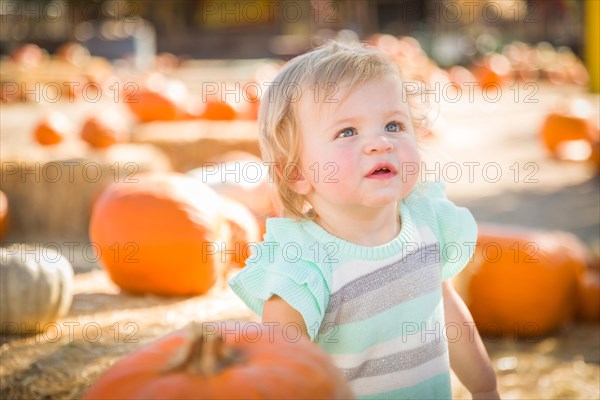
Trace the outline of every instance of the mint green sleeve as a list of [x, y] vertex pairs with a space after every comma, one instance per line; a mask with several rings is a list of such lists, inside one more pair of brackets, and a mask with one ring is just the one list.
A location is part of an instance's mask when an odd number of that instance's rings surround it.
[[416, 205], [420, 207], [421, 214], [437, 236], [440, 244], [442, 267], [442, 279], [446, 280], [460, 272], [467, 264], [473, 255], [477, 236], [477, 224], [470, 211], [466, 208], [457, 206], [446, 197], [445, 186], [442, 182], [431, 182], [427, 181], [419, 184], [417, 199], [415, 203], [420, 202], [422, 206]]
[[278, 242], [265, 241], [253, 248], [252, 256], [247, 260], [246, 266], [227, 283], [231, 288], [252, 311], [261, 317], [263, 309], [264, 302], [274, 295], [279, 296], [302, 315], [312, 341], [316, 338], [321, 323], [329, 300], [329, 290], [321, 269], [314, 263], [303, 259], [287, 261], [279, 253], [281, 248]]

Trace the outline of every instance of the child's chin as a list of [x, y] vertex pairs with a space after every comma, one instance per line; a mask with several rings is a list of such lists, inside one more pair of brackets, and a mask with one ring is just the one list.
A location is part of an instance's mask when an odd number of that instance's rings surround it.
[[369, 199], [365, 201], [365, 205], [371, 207], [376, 207], [380, 208], [388, 206], [396, 206], [401, 199], [397, 196], [390, 196], [388, 197], [381, 197], [377, 198]]

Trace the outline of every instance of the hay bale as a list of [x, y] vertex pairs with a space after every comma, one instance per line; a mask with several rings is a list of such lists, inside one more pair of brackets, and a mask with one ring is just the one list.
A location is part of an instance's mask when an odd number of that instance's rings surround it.
[[3, 155], [0, 170], [0, 181], [11, 208], [11, 231], [6, 241], [25, 241], [62, 240], [87, 238], [89, 220], [93, 202], [103, 188], [114, 181], [129, 182], [135, 181], [137, 174], [149, 171], [169, 171], [171, 167], [167, 159], [161, 153], [151, 146], [126, 144], [114, 146], [106, 150], [94, 150], [74, 143], [74, 145], [50, 149], [40, 148], [30, 148], [26, 151]]
[[175, 171], [180, 172], [186, 172], [194, 168], [201, 166], [203, 162], [218, 155], [234, 150], [245, 151], [256, 155], [260, 155], [258, 140], [258, 131], [256, 122], [252, 121], [181, 121], [155, 122], [140, 124], [133, 129], [131, 142], [152, 144], [162, 150], [168, 157]]

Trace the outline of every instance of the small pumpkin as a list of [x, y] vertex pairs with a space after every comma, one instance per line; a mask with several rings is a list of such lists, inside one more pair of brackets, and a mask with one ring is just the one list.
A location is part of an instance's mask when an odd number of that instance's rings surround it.
[[130, 110], [137, 118], [140, 122], [163, 121], [169, 121], [179, 119], [185, 115], [183, 108], [189, 96], [187, 88], [182, 81], [174, 79], [169, 79], [163, 74], [156, 72], [151, 72], [137, 82], [131, 82], [123, 86], [124, 95], [123, 93], [124, 101]]
[[473, 69], [473, 73], [477, 80], [480, 86], [480, 89], [486, 90], [487, 88], [492, 86], [496, 87], [505, 85], [512, 75], [512, 71], [510, 63], [506, 57], [500, 54], [492, 54], [475, 65]]
[[354, 397], [341, 372], [336, 368], [327, 354], [306, 338], [290, 339], [294, 335], [278, 327], [271, 330], [264, 325], [231, 321], [196, 324], [160, 339], [120, 360], [101, 376], [83, 397], [87, 400], [96, 399], [263, 399], [350, 399]]
[[54, 145], [60, 143], [69, 135], [72, 130], [72, 125], [68, 119], [63, 113], [54, 112], [42, 119], [35, 129], [34, 132], [34, 139], [40, 144], [45, 146], [50, 145]]
[[0, 241], [2, 241], [5, 236], [8, 229], [9, 222], [8, 211], [8, 201], [6, 196], [4, 192], [0, 191]]
[[126, 96], [125, 101], [129, 108], [138, 119], [140, 122], [161, 121], [176, 120], [180, 112], [176, 104], [173, 100], [161, 93], [145, 89], [140, 89], [139, 92]]
[[596, 322], [600, 321], [600, 259], [596, 255], [589, 264], [586, 272], [579, 277], [578, 284], [578, 299], [577, 316], [580, 320]]
[[583, 140], [588, 142], [597, 136], [596, 129], [589, 119], [562, 113], [554, 112], [547, 115], [540, 132], [540, 136], [543, 146], [556, 156], [561, 145], [566, 142]]
[[0, 249], [1, 262], [0, 267], [0, 325], [2, 332], [8, 332], [15, 333], [44, 330], [49, 323], [53, 322], [66, 315], [72, 302], [73, 294], [73, 270], [70, 262], [54, 249], [39, 247], [32, 248], [25, 244]]
[[524, 337], [542, 335], [555, 330], [574, 317], [576, 306], [578, 280], [585, 270], [589, 257], [584, 245], [574, 235], [564, 232], [547, 232], [509, 226], [489, 225], [481, 224], [474, 256], [466, 271], [459, 275], [457, 287], [462, 288], [459, 292], [472, 313], [474, 320], [482, 333], [513, 335]]
[[90, 225], [90, 239], [99, 246], [101, 263], [111, 278], [121, 289], [135, 293], [152, 293], [162, 295], [193, 295], [206, 293], [217, 281], [220, 260], [219, 245], [228, 238], [223, 238], [223, 223], [220, 212], [220, 198], [212, 189], [182, 174], [170, 173], [148, 173], [134, 176], [137, 182], [120, 182], [112, 184], [102, 193], [94, 204]]
[[94, 116], [87, 119], [82, 127], [80, 137], [93, 148], [106, 148], [121, 142], [125, 142], [128, 138], [128, 131], [116, 121], [111, 119], [108, 115], [98, 117]]
[[205, 107], [202, 113], [199, 117], [200, 119], [209, 120], [235, 120], [237, 117], [237, 113], [231, 105], [226, 102], [218, 100], [219, 99], [208, 98], [205, 103]]

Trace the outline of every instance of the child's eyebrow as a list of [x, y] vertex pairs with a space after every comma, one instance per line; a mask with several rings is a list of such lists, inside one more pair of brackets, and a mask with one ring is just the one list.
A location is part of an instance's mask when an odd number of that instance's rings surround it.
[[[327, 128], [328, 130], [339, 126], [348, 124], [351, 125], [362, 122], [364, 118], [360, 117], [346, 117], [344, 118], [338, 119], [331, 123]], [[400, 116], [408, 118], [407, 114], [403, 110], [394, 109], [396, 110], [391, 110], [384, 113], [384, 118], [391, 118], [395, 116]]]

